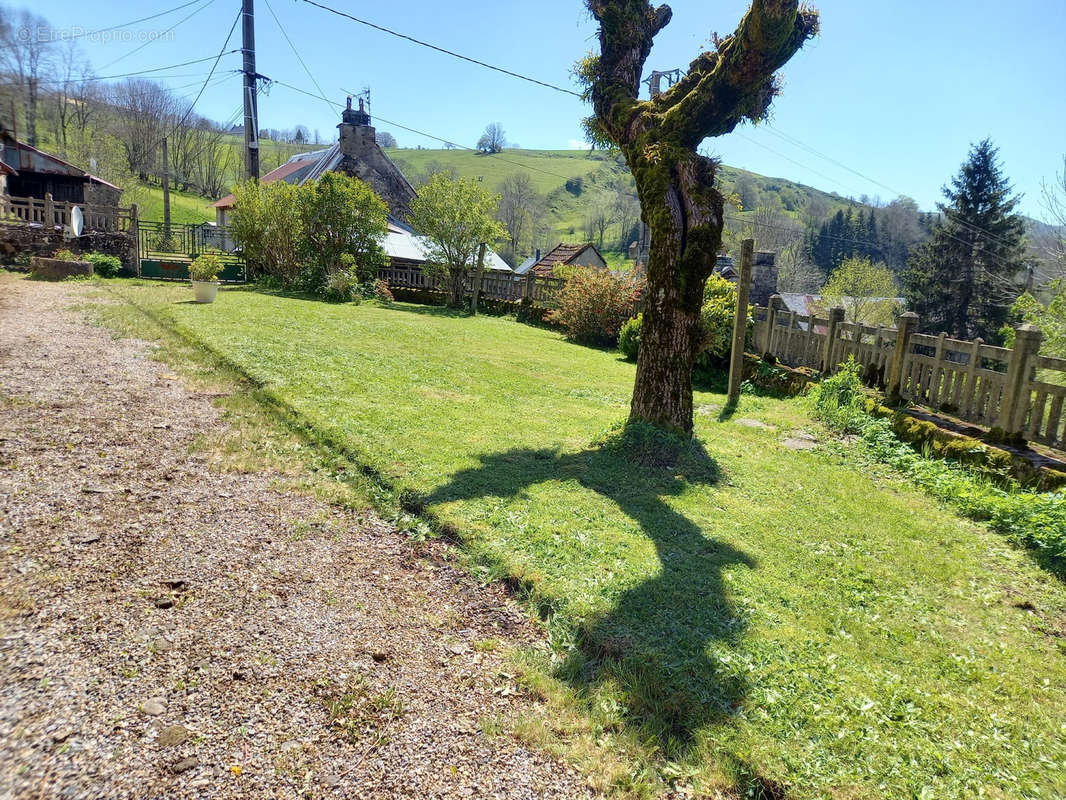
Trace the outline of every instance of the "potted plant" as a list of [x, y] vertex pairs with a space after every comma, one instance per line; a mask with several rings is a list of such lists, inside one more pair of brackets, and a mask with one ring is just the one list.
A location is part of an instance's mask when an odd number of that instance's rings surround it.
[[219, 284], [218, 277], [223, 267], [222, 261], [218, 255], [206, 253], [199, 256], [192, 262], [189, 269], [196, 302], [201, 303], [212, 303], [216, 298]]

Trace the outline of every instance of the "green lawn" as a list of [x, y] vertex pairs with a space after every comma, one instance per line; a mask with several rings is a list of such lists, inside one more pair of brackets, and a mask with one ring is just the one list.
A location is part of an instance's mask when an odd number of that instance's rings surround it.
[[557, 657], [543, 668], [596, 726], [597, 739], [636, 742], [658, 754], [652, 778], [641, 764], [616, 782], [639, 791], [667, 778], [709, 792], [731, 779], [754, 789], [785, 785], [791, 797], [1066, 797], [1066, 588], [1001, 537], [963, 519], [839, 445], [794, 452], [781, 444], [795, 430], [826, 434], [810, 420], [803, 401], [745, 397], [733, 418], [718, 422], [721, 394], [698, 392], [697, 434], [708, 458], [687, 460], [671, 471], [631, 464], [614, 448], [592, 444], [625, 414], [634, 368], [611, 353], [569, 344], [557, 333], [494, 317], [463, 318], [425, 306], [334, 305], [238, 289], [223, 289], [215, 305], [193, 306], [184, 287], [110, 281], [109, 286], [233, 363], [304, 420], [464, 539], [474, 560], [520, 580], [546, 615]]

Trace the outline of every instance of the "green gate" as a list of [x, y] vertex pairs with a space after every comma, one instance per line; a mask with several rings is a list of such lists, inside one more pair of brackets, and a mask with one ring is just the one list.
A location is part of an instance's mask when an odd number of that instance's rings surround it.
[[228, 227], [210, 224], [167, 224], [156, 221], [139, 221], [138, 226], [138, 248], [141, 277], [169, 280], [189, 280], [189, 264], [202, 253], [212, 253], [219, 256], [224, 266], [220, 276], [220, 281], [237, 283], [246, 281], [245, 263], [233, 241]]

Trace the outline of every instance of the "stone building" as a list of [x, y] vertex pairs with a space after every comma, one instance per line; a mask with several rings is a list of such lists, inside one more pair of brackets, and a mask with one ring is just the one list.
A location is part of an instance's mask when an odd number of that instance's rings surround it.
[[[387, 205], [391, 222], [405, 225], [410, 213], [410, 202], [415, 198], [415, 191], [396, 165], [377, 144], [375, 130], [360, 98], [358, 110], [352, 108], [350, 96], [338, 127], [338, 142], [324, 149], [295, 155], [276, 169], [261, 177], [260, 182], [266, 184], [281, 180], [291, 184], [300, 185], [316, 180], [327, 172], [339, 172], [364, 180]], [[236, 199], [230, 194], [215, 202], [216, 220], [219, 225], [227, 225]]]
[[[426, 246], [407, 223], [411, 212], [410, 205], [417, 193], [400, 170], [377, 143], [375, 130], [361, 98], [357, 109], [353, 109], [350, 96], [339, 125], [337, 143], [321, 150], [295, 155], [285, 163], [260, 178], [260, 182], [266, 184], [278, 181], [301, 185], [314, 181], [328, 172], [339, 172], [366, 182], [385, 203], [388, 209], [388, 231], [382, 243], [393, 269], [418, 270], [426, 260]], [[235, 204], [235, 198], [231, 193], [214, 203], [217, 225], [226, 226]], [[507, 272], [512, 270], [501, 257], [490, 249], [486, 254], [485, 268], [490, 271]]]

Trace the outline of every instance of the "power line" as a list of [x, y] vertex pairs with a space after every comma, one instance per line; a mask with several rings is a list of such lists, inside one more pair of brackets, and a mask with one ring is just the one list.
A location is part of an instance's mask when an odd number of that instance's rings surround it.
[[236, 26], [241, 17], [241, 12], [238, 12], [223, 44], [214, 62], [208, 75], [195, 98], [181, 119], [174, 127], [174, 129], [183, 125], [195, 106], [202, 96], [208, 85], [220, 60], [225, 53]]
[[[477, 148], [469, 147], [424, 131], [388, 119], [380, 114], [374, 114], [375, 118], [387, 125], [445, 144], [475, 153], [480, 153]], [[541, 167], [514, 161], [497, 154], [491, 154], [486, 157], [509, 164], [513, 164], [523, 170], [529, 170], [565, 180], [569, 180], [570, 176], [546, 170]], [[793, 228], [745, 219], [728, 214], [723, 214], [723, 220], [744, 225], [754, 225], [791, 234], [797, 233], [797, 228]], [[284, 81], [273, 80], [272, 82], [298, 93], [323, 100], [333, 107], [342, 108], [341, 104], [302, 89]], [[870, 241], [826, 234], [824, 238], [844, 243], [870, 246]], [[591, 189], [610, 195], [610, 190], [594, 186]]]
[[213, 3], [216, 0], [207, 0], [204, 3], [166, 30], [162, 36], [148, 41], [108, 63], [101, 67], [101, 69], [106, 69], [136, 53], [153, 43], [162, 39], [167, 34], [172, 33], [175, 29], [188, 20]]
[[497, 66], [461, 54], [357, 17], [312, 0], [303, 0], [303, 2], [349, 20], [450, 56], [518, 79], [576, 97], [583, 98], [580, 93]]
[[[767, 123], [767, 129], [787, 143], [804, 150], [841, 168], [874, 185], [884, 189], [897, 196], [903, 196], [904, 193], [877, 180], [851, 167], [805, 143], [797, 138], [778, 129], [771, 124]], [[1002, 245], [1010, 245], [1004, 239], [970, 222], [956, 219], [955, 222], [965, 229], [985, 236], [991, 240]]]
[[307, 75], [315, 86], [324, 101], [332, 108], [333, 104], [325, 98], [325, 94], [304, 61], [299, 52], [285, 30], [269, 2], [269, 0], [264, 0], [267, 8], [289, 46]]
[[126, 22], [82, 33], [73, 34], [64, 38], [73, 39], [91, 37], [101, 33], [123, 28], [158, 18], [169, 14], [200, 2], [202, 0], [188, 0], [190, 1], [172, 8], [149, 16]]

